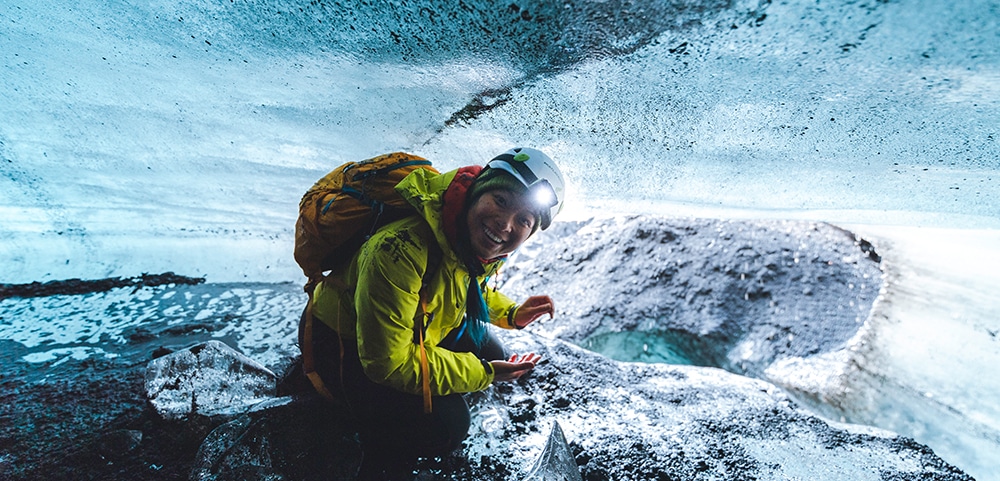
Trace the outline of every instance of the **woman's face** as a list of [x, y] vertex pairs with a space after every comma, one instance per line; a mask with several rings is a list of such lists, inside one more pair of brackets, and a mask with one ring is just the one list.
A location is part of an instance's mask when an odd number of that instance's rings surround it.
[[491, 259], [514, 252], [532, 233], [536, 218], [526, 198], [505, 189], [490, 190], [479, 197], [469, 209], [466, 218], [471, 246], [474, 254], [483, 259]]

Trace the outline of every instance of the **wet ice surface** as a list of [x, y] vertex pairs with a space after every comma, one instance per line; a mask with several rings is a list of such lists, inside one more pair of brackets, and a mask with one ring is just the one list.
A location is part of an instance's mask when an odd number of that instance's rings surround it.
[[[294, 342], [296, 324], [305, 300], [300, 285], [288, 284], [171, 285], [118, 289], [96, 294], [0, 299], [0, 363], [5, 371], [0, 383], [0, 432], [7, 441], [0, 456], [0, 476], [21, 477], [43, 472], [54, 478], [71, 479], [90, 475], [106, 479], [185, 479], [188, 475], [191, 459], [212, 423], [195, 420], [179, 424], [151, 423], [150, 419], [160, 417], [146, 399], [145, 368], [152, 359], [207, 341], [219, 341], [238, 349], [258, 363], [280, 374], [297, 348]], [[194, 393], [195, 407], [214, 398], [207, 393]], [[234, 405], [207, 413], [232, 412]], [[214, 399], [226, 399], [228, 389]]]
[[[461, 450], [452, 455], [418, 463], [419, 479], [546, 479], [557, 480], [588, 479], [804, 479], [853, 480], [914, 479], [966, 480], [971, 479], [910, 439], [872, 429], [826, 423], [799, 409], [783, 392], [767, 384], [714, 369], [616, 362], [566, 343], [519, 332], [506, 332], [501, 336], [515, 351], [540, 353], [544, 359], [530, 376], [471, 395], [473, 431]], [[190, 479], [201, 481], [236, 481], [250, 475], [262, 479], [286, 475], [300, 479], [324, 479], [331, 473], [349, 479], [358, 462], [357, 448], [341, 421], [328, 419], [310, 398], [278, 398], [266, 408], [257, 408], [215, 428], [199, 447]], [[322, 466], [322, 471], [311, 470], [308, 466]]]
[[134, 289], [115, 289], [107, 292], [87, 295], [5, 299], [0, 302], [0, 339], [19, 343], [20, 361], [32, 363], [42, 372], [73, 359], [82, 359], [92, 356], [111, 358], [123, 357], [132, 362], [148, 358], [156, 348], [175, 350], [209, 339], [223, 339], [264, 365], [280, 369], [293, 350], [298, 318], [305, 304], [304, 295], [299, 285], [288, 284], [195, 285], [175, 285]]

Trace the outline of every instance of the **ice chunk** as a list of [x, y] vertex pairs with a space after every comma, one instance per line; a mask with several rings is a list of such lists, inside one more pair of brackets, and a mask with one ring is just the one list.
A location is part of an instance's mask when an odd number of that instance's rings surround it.
[[267, 368], [223, 343], [218, 341], [209, 341], [153, 360], [147, 366], [145, 382], [146, 395], [158, 413], [166, 419], [182, 419], [194, 414], [208, 416], [237, 414], [260, 402], [272, 398], [276, 391], [276, 375]]
[[582, 481], [579, 469], [571, 452], [562, 430], [558, 422], [554, 422], [551, 431], [545, 446], [525, 480], [526, 481]]

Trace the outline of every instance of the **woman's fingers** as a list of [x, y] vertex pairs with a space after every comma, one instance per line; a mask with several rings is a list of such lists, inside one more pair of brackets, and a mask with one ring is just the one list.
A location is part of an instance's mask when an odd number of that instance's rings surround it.
[[494, 368], [495, 381], [512, 381], [529, 372], [536, 366], [541, 356], [535, 353], [529, 353], [524, 355], [512, 354], [508, 361], [495, 361], [491, 362]]
[[519, 306], [514, 315], [514, 323], [521, 328], [525, 327], [539, 318], [547, 314], [552, 318], [554, 317], [554, 304], [549, 296], [532, 296]]
[[517, 354], [512, 355], [509, 362], [517, 364], [520, 363], [528, 363], [532, 364], [532, 368], [541, 358], [541, 356], [535, 353], [529, 353], [522, 355], [518, 356]]

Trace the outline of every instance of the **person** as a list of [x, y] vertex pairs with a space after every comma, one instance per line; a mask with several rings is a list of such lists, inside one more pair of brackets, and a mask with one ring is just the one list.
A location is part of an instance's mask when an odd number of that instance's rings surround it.
[[421, 168], [406, 176], [395, 188], [415, 209], [416, 214], [389, 224], [374, 233], [345, 266], [330, 273], [313, 291], [311, 344], [317, 372], [336, 399], [343, 400], [359, 434], [363, 453], [359, 479], [392, 479], [391, 471], [406, 473], [418, 457], [444, 456], [459, 447], [469, 431], [470, 413], [463, 394], [487, 389], [494, 382], [514, 381], [532, 370], [541, 359], [536, 353], [509, 354], [488, 325], [520, 330], [543, 316], [554, 317], [553, 299], [544, 295], [530, 296], [519, 305], [488, 283], [511, 253], [539, 229], [546, 229], [563, 205], [564, 179], [558, 167], [547, 155], [534, 148], [514, 148], [489, 161], [484, 167], [472, 165], [441, 174]]

